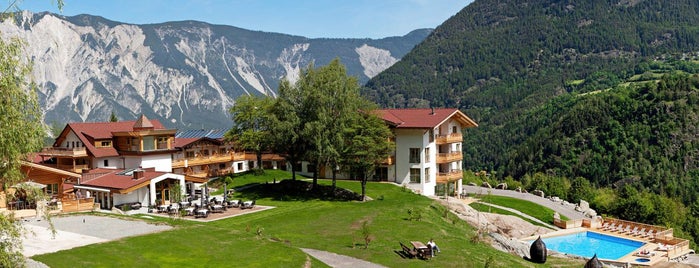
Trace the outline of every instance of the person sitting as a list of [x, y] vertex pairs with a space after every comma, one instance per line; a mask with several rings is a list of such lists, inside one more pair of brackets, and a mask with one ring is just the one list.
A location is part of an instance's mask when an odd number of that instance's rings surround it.
[[433, 258], [435, 255], [435, 251], [441, 253], [440, 249], [439, 248], [436, 244], [432, 238], [431, 238], [427, 244], [427, 245], [431, 250], [431, 254]]

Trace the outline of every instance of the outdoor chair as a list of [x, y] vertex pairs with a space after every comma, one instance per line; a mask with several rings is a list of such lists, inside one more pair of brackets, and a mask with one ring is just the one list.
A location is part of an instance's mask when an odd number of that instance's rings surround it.
[[612, 222], [614, 223], [612, 223], [602, 230], [609, 231], [610, 231], [616, 228], [616, 223]]
[[251, 200], [253, 201], [247, 201], [243, 202], [240, 206], [241, 209], [250, 209], [254, 208], [255, 204], [255, 200]]
[[631, 235], [637, 236], [641, 236], [639, 235], [645, 234], [646, 230], [645, 232], [646, 228], [645, 227], [641, 228], [641, 229], [631, 233], [633, 234]]

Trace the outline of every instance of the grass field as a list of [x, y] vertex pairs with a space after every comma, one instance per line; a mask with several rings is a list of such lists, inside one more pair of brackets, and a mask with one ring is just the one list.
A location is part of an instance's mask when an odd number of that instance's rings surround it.
[[[528, 201], [514, 198], [501, 196], [488, 195], [486, 196], [481, 196], [480, 198], [483, 202], [497, 205], [514, 209], [538, 219], [544, 222], [548, 223], [553, 224], [553, 216], [554, 212], [553, 210], [535, 203]], [[561, 214], [561, 220], [567, 220], [569, 219]]]
[[544, 227], [548, 228], [548, 226], [546, 226], [540, 223], [519, 215], [510, 211], [505, 210], [480, 203], [470, 203], [469, 206], [481, 212], [484, 212], [497, 214], [514, 216], [522, 219], [526, 221], [535, 225]]
[[[474, 228], [450, 213], [445, 213], [446, 209], [436, 201], [388, 183], [367, 183], [367, 194], [374, 199], [367, 202], [345, 201], [332, 201], [304, 197], [287, 192], [281, 193], [272, 190], [272, 184], [264, 184], [270, 178], [290, 178], [288, 174], [267, 174], [263, 176], [246, 175], [234, 179], [236, 185], [240, 186], [255, 183], [262, 183], [256, 187], [236, 193], [241, 198], [257, 197], [257, 204], [277, 207], [256, 213], [205, 223], [165, 218], [157, 220], [176, 226], [173, 230], [160, 233], [134, 237], [33, 257], [51, 267], [327, 267], [322, 263], [307, 256], [298, 248], [312, 248], [355, 257], [390, 267], [581, 267], [581, 261], [552, 258], [544, 265], [530, 263], [518, 256], [498, 251], [476, 237]], [[401, 258], [397, 253], [400, 249], [399, 242], [407, 243], [414, 240], [425, 242], [433, 237], [441, 249], [441, 254], [428, 261]], [[337, 186], [357, 192], [361, 189], [358, 181], [338, 181]], [[364, 250], [365, 238], [370, 241], [368, 247]], [[421, 215], [421, 220], [415, 220], [417, 214]], [[327, 185], [330, 181], [320, 181]]]

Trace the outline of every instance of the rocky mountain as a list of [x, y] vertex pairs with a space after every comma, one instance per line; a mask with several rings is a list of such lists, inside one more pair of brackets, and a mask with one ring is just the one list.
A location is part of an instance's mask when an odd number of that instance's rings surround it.
[[186, 21], [144, 25], [135, 25], [111, 21], [98, 16], [82, 15], [67, 17], [49, 13], [24, 13], [16, 17], [15, 23], [8, 21], [0, 24], [0, 32], [5, 37], [18, 36], [26, 41], [26, 53], [34, 63], [34, 77], [39, 89], [39, 96], [44, 109], [44, 122], [61, 124], [72, 121], [88, 121], [107, 120], [113, 111], [121, 119], [132, 119], [142, 113], [171, 127], [184, 128], [224, 128], [232, 124], [227, 112], [238, 96], [252, 94], [274, 95], [280, 80], [284, 78], [295, 81], [300, 70], [309, 64], [322, 65], [337, 57], [345, 64], [349, 72], [364, 82], [396, 62], [430, 33], [430, 29], [416, 30], [404, 36], [379, 39], [312, 39], [296, 36], [247, 30], [230, 26], [215, 25], [194, 21]]

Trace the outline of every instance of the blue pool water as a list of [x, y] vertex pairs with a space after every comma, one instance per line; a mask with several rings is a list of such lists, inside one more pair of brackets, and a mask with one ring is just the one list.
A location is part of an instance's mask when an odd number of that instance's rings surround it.
[[581, 232], [569, 235], [546, 238], [542, 238], [545, 244], [547, 249], [559, 252], [590, 258], [595, 254], [601, 259], [616, 260], [640, 248], [645, 243], [592, 232]]

